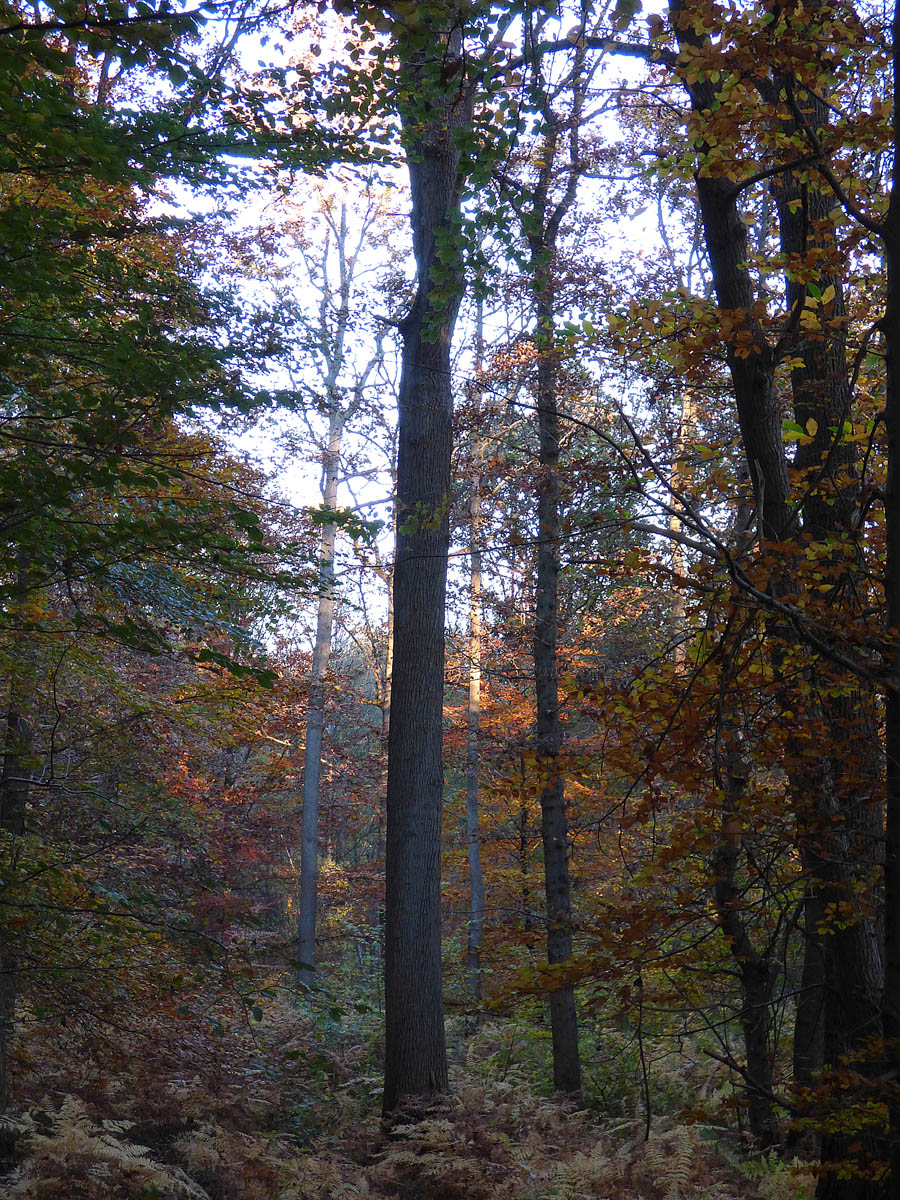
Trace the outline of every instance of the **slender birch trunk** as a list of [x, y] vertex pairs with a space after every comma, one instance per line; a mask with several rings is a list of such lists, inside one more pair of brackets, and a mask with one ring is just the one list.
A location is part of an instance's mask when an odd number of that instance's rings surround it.
[[[300, 889], [298, 928], [298, 980], [303, 987], [310, 987], [314, 981], [316, 958], [316, 927], [318, 902], [318, 830], [322, 751], [326, 706], [324, 678], [330, 656], [333, 636], [336, 526], [332, 520], [322, 526], [319, 561], [320, 591], [318, 604], [316, 634], [310, 676], [305, 743], [301, 838]], [[326, 510], [335, 510], [337, 502], [339, 465], [344, 419], [343, 413], [333, 410], [330, 416], [327, 446], [323, 468], [323, 503]]]
[[[309, 279], [320, 294], [314, 335], [323, 361], [320, 367], [321, 393], [316, 395], [314, 407], [327, 413], [328, 425], [322, 449], [321, 499], [326, 514], [337, 509], [343, 434], [349, 423], [363, 406], [367, 383], [383, 355], [380, 335], [369, 361], [356, 371], [352, 387], [346, 395], [341, 380], [348, 368], [347, 343], [360, 254], [367, 234], [377, 217], [377, 205], [371, 202], [363, 213], [357, 230], [352, 231], [347, 204], [332, 205], [325, 201], [319, 211], [328, 232], [319, 256], [301, 242], [298, 247], [305, 261]], [[316, 929], [318, 898], [319, 832], [322, 753], [327, 703], [325, 678], [332, 647], [335, 607], [335, 569], [336, 523], [326, 518], [321, 531], [319, 550], [319, 595], [305, 734], [304, 773], [301, 825], [300, 888], [298, 923], [298, 983], [307, 989], [314, 980], [316, 961]]]
[[468, 649], [469, 674], [467, 716], [466, 787], [466, 819], [470, 897], [470, 914], [467, 938], [467, 969], [469, 989], [474, 999], [481, 999], [481, 947], [483, 932], [485, 898], [482, 868], [479, 823], [479, 783], [481, 680], [482, 636], [481, 554], [481, 479], [479, 475], [470, 503], [470, 611]]
[[[476, 465], [474, 486], [470, 502], [470, 603], [468, 653], [469, 674], [467, 712], [466, 781], [466, 823], [470, 895], [470, 912], [467, 935], [467, 971], [470, 994], [477, 1001], [482, 998], [481, 949], [483, 934], [485, 899], [482, 867], [479, 821], [480, 751], [480, 725], [483, 621], [481, 540], [482, 532], [483, 475], [481, 470], [484, 452], [484, 443], [479, 432], [475, 449]], [[479, 298], [476, 315], [475, 382], [473, 392], [476, 408], [476, 415], [480, 415], [480, 377], [483, 370], [483, 303]]]

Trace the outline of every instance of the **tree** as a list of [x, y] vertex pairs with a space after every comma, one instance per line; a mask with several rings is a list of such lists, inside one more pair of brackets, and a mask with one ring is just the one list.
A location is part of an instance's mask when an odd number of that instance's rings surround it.
[[[319, 799], [323, 734], [326, 720], [326, 673], [331, 652], [335, 606], [335, 557], [338, 526], [336, 520], [341, 485], [348, 486], [354, 473], [342, 445], [369, 403], [367, 392], [383, 358], [383, 328], [375, 334], [371, 350], [360, 356], [358, 323], [353, 314], [362, 304], [361, 279], [367, 268], [362, 256], [383, 217], [384, 206], [370, 184], [364, 191], [361, 209], [322, 192], [317, 212], [306, 219], [307, 230], [297, 226], [293, 240], [303, 261], [306, 279], [294, 287], [311, 289], [317, 298], [313, 315], [303, 313], [291, 332], [291, 339], [298, 344], [302, 358], [292, 376], [293, 402], [299, 409], [321, 462], [321, 528], [319, 552], [319, 589], [305, 734], [298, 931], [299, 981], [307, 988], [313, 983], [316, 959]], [[316, 223], [325, 231], [321, 243], [316, 245], [310, 235]], [[299, 300], [288, 300], [288, 310], [299, 307]], [[323, 431], [315, 427], [323, 417], [327, 423]], [[313, 370], [313, 380], [303, 377]]]
[[[843, 70], [833, 71], [833, 47], [863, 70], [874, 62], [870, 34], [854, 10], [814, 8], [789, 16], [769, 6], [729, 19], [714, 10], [678, 4], [669, 11], [678, 54], [670, 52], [657, 25], [655, 46], [619, 45], [622, 51], [664, 63], [677, 73], [689, 98], [694, 176], [728, 368], [756, 506], [759, 544], [755, 562], [723, 554], [742, 596], [761, 607], [782, 709], [792, 722], [781, 761], [789, 781], [807, 883], [805, 996], [795, 1031], [798, 1069], [808, 1076], [817, 1038], [813, 1009], [822, 1004], [825, 1061], [837, 1072], [853, 1063], [865, 1074], [877, 1073], [883, 1008], [878, 889], [881, 787], [873, 685], [882, 686], [882, 668], [860, 654], [862, 613], [880, 533], [866, 506], [867, 483], [855, 428], [868, 417], [865, 389], [856, 388], [869, 334], [851, 352], [845, 286], [852, 280], [855, 239], [848, 217], [879, 238], [886, 230], [865, 208], [882, 206], [879, 177], [866, 158], [875, 136], [871, 116], [882, 104], [874, 74], [851, 101]], [[860, 1103], [856, 1118], [830, 1124], [823, 1145], [822, 1197], [884, 1195], [885, 1179], [867, 1177], [885, 1157], [885, 1144]], [[745, 216], [756, 201], [764, 221], [775, 216], [784, 280], [780, 291], [770, 285], [768, 229], [751, 247]], [[788, 434], [798, 446], [792, 462], [785, 450], [781, 424], [787, 396], [795, 416]], [[803, 562], [819, 561], [830, 583], [811, 582]], [[822, 591], [841, 601], [841, 622], [821, 606]], [[831, 147], [839, 144], [854, 163], [853, 182]], [[825, 755], [812, 749], [822, 727], [830, 732]], [[759, 107], [766, 120], [749, 125], [748, 103]], [[846, 102], [846, 116], [833, 117], [839, 96]]]
[[[807, 483], [806, 495], [796, 505], [783, 445], [775, 373], [787, 343], [772, 346], [754, 313], [757, 300], [746, 268], [748, 249], [739, 210], [741, 191], [729, 177], [697, 172], [698, 196], [719, 308], [736, 314], [739, 328], [745, 325], [751, 353], [744, 355], [735, 336], [726, 349], [749, 470], [758, 506], [760, 543], [791, 543], [800, 511], [806, 536], [820, 542], [852, 535], [856, 447], [840, 433], [849, 413], [849, 374], [843, 325], [834, 325], [823, 340], [800, 318], [808, 295], [811, 251], [822, 250], [824, 269], [817, 270], [816, 288], [838, 321], [844, 314], [841, 279], [829, 265], [835, 201], [816, 180], [802, 184], [802, 167], [782, 159], [769, 167], [777, 207], [782, 251], [800, 270], [785, 280], [785, 311], [794, 318], [791, 384], [795, 419], [812, 440], [798, 448], [793, 467]], [[866, 862], [874, 874], [880, 817], [874, 793], [878, 767], [845, 762], [836, 746], [819, 765], [804, 760], [798, 743], [788, 764], [809, 880], [818, 906], [810, 909], [823, 936], [808, 928], [808, 953], [822, 956], [822, 993], [825, 1061], [832, 1065], [855, 1046], [861, 1050], [880, 1030], [877, 996], [882, 983], [875, 924], [862, 910], [849, 923], [829, 926], [825, 913], [837, 911], [857, 892], [859, 864]], [[828, 122], [827, 106], [819, 96], [818, 64], [809, 75], [798, 62], [797, 44], [787, 41], [757, 88], [764, 101], [776, 111], [780, 94], [788, 95], [788, 112], [781, 119], [782, 146], [792, 150], [804, 125], [816, 138]], [[836, 703], [820, 698], [806, 705], [805, 721], [824, 721], [835, 730], [870, 726], [867, 695], [852, 686], [852, 676], [841, 689]], [[701, 155], [711, 154], [707, 120], [721, 86], [701, 81], [686, 84], [703, 136]], [[682, 54], [701, 52], [706, 40], [693, 31], [693, 17], [677, 6], [671, 13]], [[795, 633], [773, 616], [769, 626], [775, 670], [782, 670], [795, 642]], [[798, 587], [797, 569], [790, 557], [770, 574], [766, 589], [775, 598]], [[846, 1159], [852, 1137], [828, 1135], [822, 1151], [827, 1162]], [[864, 1194], [861, 1184], [847, 1184], [832, 1176], [823, 1181], [821, 1196]], [[864, 753], [867, 737], [855, 738], [854, 754]], [[794, 106], [811, 105], [809, 116], [789, 108], [795, 94]], [[796, 31], [802, 41], [809, 37], [809, 26], [802, 23]], [[834, 669], [811, 668], [834, 678]]]
[[[535, 744], [541, 788], [542, 835], [545, 879], [548, 963], [562, 967], [572, 955], [571, 887], [568, 864], [569, 851], [564, 776], [559, 762], [562, 745], [559, 704], [558, 632], [560, 515], [559, 450], [560, 390], [559, 353], [556, 343], [557, 291], [554, 273], [559, 232], [576, 199], [580, 168], [580, 140], [586, 83], [584, 50], [576, 48], [561, 84], [551, 90], [544, 76], [544, 64], [540, 59], [530, 64], [531, 92], [543, 121], [543, 136], [534, 186], [524, 189], [519, 205], [523, 235], [528, 244], [530, 281], [533, 292], [534, 330], [537, 370], [534, 394], [538, 420], [540, 470], [537, 515], [537, 559], [533, 653], [536, 709]], [[555, 1088], [578, 1099], [582, 1088], [574, 989], [567, 985], [549, 993]], [[563, 116], [554, 110], [554, 101], [571, 88], [571, 110]], [[544, 20], [527, 25], [526, 36], [529, 45], [539, 41]], [[552, 196], [552, 186], [561, 174], [560, 195]], [[560, 164], [560, 140], [565, 140], [566, 159]]]
[[[224, 182], [233, 172], [219, 161], [221, 149], [255, 141], [236, 124], [219, 144], [227, 122], [216, 124], [205, 105], [224, 84], [217, 75], [232, 46], [218, 48], [209, 75], [184, 50], [203, 25], [200, 12], [173, 14], [167, 6], [133, 13], [101, 8], [86, 17], [52, 6], [7, 6], [0, 27], [0, 120], [5, 128], [0, 224], [0, 290], [6, 315], [0, 337], [3, 414], [0, 450], [0, 528], [7, 551], [0, 586], [9, 665], [2, 778], [4, 850], [14, 860], [28, 831], [36, 700], [53, 662], [54, 639], [99, 637], [137, 652], [162, 653], [185, 639], [196, 658], [271, 681], [271, 673], [258, 660], [258, 644], [229, 622], [238, 602], [227, 575], [272, 583], [297, 548], [265, 546], [254, 497], [238, 486], [207, 489], [205, 471], [216, 456], [188, 439], [177, 425], [203, 408], [246, 408], [250, 398], [237, 373], [253, 358], [251, 327], [229, 345], [240, 324], [228, 294], [197, 284], [211, 230], [150, 214], [151, 197], [164, 174], [191, 183]], [[0, 965], [0, 1066], [17, 983], [6, 927]], [[112, 104], [114, 85], [130, 89], [132, 104]]]
[[466, 958], [469, 987], [473, 1000], [480, 1001], [482, 996], [481, 948], [483, 939], [485, 907], [484, 878], [481, 857], [481, 835], [479, 825], [480, 739], [483, 639], [482, 551], [485, 478], [483, 461], [487, 444], [477, 429], [481, 416], [479, 387], [484, 368], [484, 315], [482, 298], [477, 298], [476, 307], [474, 378], [469, 392], [474, 403], [473, 417], [476, 424], [475, 477], [469, 501], [469, 549], [470, 571], [469, 581], [468, 686], [466, 717], [466, 833], [469, 885], [470, 913], [468, 925]]
[[460, 147], [455, 133], [468, 125], [468, 99], [456, 86], [451, 93], [441, 73], [463, 69], [460, 13], [442, 9], [431, 31], [445, 50], [439, 73], [421, 50], [411, 51], [405, 75], [411, 98], [418, 96], [437, 109], [425, 122], [412, 105], [402, 113], [412, 200], [411, 218], [417, 281], [416, 297], [400, 328], [403, 342], [400, 384], [397, 483], [397, 543], [393, 581], [394, 640], [388, 763], [385, 940], [385, 992], [386, 1026], [384, 1114], [392, 1114], [405, 1099], [446, 1092], [448, 1083], [441, 988], [440, 885], [441, 808], [443, 799], [442, 718], [445, 601], [452, 437], [451, 342], [463, 284], [458, 249], [452, 245], [460, 204]]

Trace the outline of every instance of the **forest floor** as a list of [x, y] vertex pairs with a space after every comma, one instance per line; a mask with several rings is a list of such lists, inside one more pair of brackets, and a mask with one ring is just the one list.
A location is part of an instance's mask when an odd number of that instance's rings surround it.
[[[32, 1200], [335, 1200], [358, 1197], [390, 1200], [809, 1200], [815, 1183], [809, 1167], [754, 1153], [722, 1114], [722, 1073], [701, 1056], [649, 1045], [650, 1074], [636, 1080], [624, 1038], [602, 1080], [607, 1103], [576, 1112], [538, 1091], [547, 1039], [539, 1024], [499, 1018], [483, 1021], [474, 1032], [461, 1017], [449, 1021], [454, 1094], [386, 1134], [379, 1120], [378, 1012], [298, 1007], [282, 1000], [268, 1003], [251, 1023], [220, 1028], [218, 1047], [194, 1047], [194, 1060], [169, 1053], [177, 1041], [159, 1037], [156, 1051], [135, 1044], [132, 1054], [111, 1052], [98, 1071], [98, 1039], [90, 1047], [70, 1031], [65, 1054], [58, 1033], [39, 1020], [19, 1033], [15, 1058], [21, 1077], [16, 1102], [0, 1125], [0, 1196]], [[657, 1107], [647, 1120], [646, 1097]]]

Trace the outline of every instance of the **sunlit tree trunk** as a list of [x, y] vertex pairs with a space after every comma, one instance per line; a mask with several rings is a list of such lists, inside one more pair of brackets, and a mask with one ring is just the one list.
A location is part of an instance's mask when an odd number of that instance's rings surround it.
[[470, 912], [467, 935], [467, 970], [470, 992], [476, 1000], [481, 998], [481, 951], [485, 902], [479, 824], [479, 734], [481, 698], [482, 622], [481, 567], [481, 480], [478, 476], [470, 504], [470, 599], [468, 654], [467, 744], [466, 751], [466, 823], [470, 895]]
[[[482, 462], [484, 447], [480, 430], [476, 435], [473, 491], [470, 500], [470, 562], [467, 723], [466, 762], [466, 826], [470, 896], [470, 910], [467, 934], [467, 972], [470, 993], [476, 1001], [481, 998], [481, 948], [483, 933], [485, 900], [479, 822], [480, 754], [480, 728], [483, 618], [481, 549], [483, 489]], [[476, 416], [480, 414], [480, 377], [483, 370], [483, 302], [478, 299], [476, 315], [476, 343], [473, 393], [477, 407]]]
[[[298, 973], [300, 983], [308, 988], [313, 983], [316, 961], [316, 929], [318, 898], [318, 840], [320, 787], [323, 737], [326, 711], [326, 695], [324, 679], [331, 651], [334, 614], [334, 563], [336, 539], [336, 524], [330, 521], [322, 526], [319, 563], [320, 574], [316, 632], [310, 675], [305, 741], [301, 839], [300, 894], [298, 925]], [[322, 501], [325, 509], [333, 511], [337, 506], [338, 480], [344, 414], [338, 411], [330, 413], [327, 447], [323, 467]]]

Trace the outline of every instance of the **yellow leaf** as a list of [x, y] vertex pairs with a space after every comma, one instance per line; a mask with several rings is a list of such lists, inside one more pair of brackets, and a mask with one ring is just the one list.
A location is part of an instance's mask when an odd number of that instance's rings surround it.
[[814, 437], [818, 429], [818, 424], [816, 420], [810, 417], [806, 423], [806, 431], [810, 437]]
[[824, 291], [821, 298], [823, 304], [828, 304], [834, 301], [836, 294], [836, 290], [834, 285], [829, 285]]

